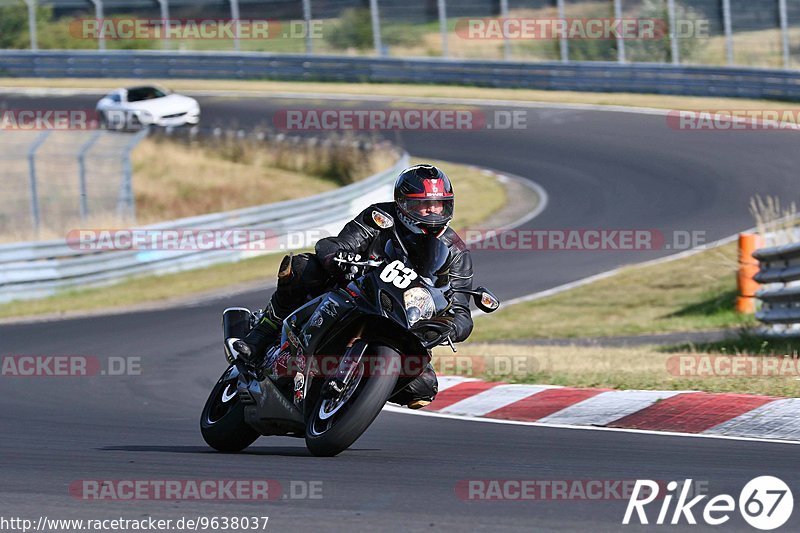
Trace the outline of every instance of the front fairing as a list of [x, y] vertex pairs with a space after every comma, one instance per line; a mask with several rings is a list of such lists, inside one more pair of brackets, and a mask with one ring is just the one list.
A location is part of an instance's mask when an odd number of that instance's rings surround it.
[[344, 320], [355, 307], [353, 299], [345, 295], [340, 291], [331, 291], [310, 301], [295, 311], [284, 321], [282, 335], [282, 345], [288, 342], [294, 354], [315, 354], [321, 341], [334, 326]]

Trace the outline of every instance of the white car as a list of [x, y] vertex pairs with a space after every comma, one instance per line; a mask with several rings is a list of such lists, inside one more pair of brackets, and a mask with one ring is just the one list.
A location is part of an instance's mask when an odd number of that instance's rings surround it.
[[96, 109], [101, 125], [110, 129], [133, 129], [153, 125], [166, 127], [198, 124], [200, 117], [200, 108], [198, 102], [193, 98], [173, 93], [169, 90], [158, 86], [148, 85], [115, 90], [104, 97], [97, 104]]

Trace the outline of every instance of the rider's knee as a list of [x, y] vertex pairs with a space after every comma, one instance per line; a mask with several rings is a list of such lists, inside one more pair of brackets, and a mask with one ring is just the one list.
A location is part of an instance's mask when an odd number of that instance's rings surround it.
[[438, 392], [438, 380], [432, 366], [429, 363], [423, 373], [412, 381], [404, 388], [388, 400], [398, 404], [405, 405], [414, 400], [423, 400], [432, 401]]
[[278, 287], [285, 287], [293, 289], [313, 286], [322, 282], [324, 278], [324, 272], [320, 263], [315, 254], [311, 253], [305, 253], [294, 255], [288, 255], [283, 258], [278, 271]]

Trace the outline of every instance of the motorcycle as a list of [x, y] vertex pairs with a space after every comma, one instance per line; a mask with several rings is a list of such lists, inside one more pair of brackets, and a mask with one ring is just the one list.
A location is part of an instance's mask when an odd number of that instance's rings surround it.
[[451, 305], [448, 297], [455, 291], [471, 295], [480, 310], [489, 313], [499, 309], [500, 301], [486, 288], [452, 289], [441, 271], [449, 255], [448, 247], [434, 236], [422, 236], [408, 249], [398, 236], [393, 217], [377, 207], [372, 213], [373, 222], [386, 234], [383, 258], [340, 257], [335, 260], [346, 274], [344, 281], [297, 309], [283, 321], [280, 340], [268, 349], [263, 367], [254, 369], [237, 358], [233, 343], [256, 325], [262, 316], [245, 308], [229, 308], [223, 312], [223, 329], [227, 359], [233, 361], [212, 389], [201, 414], [201, 433], [208, 446], [223, 452], [237, 452], [245, 449], [260, 436], [289, 436], [303, 438], [309, 451], [316, 456], [335, 456], [353, 444], [368, 428], [386, 403], [423, 372], [431, 359], [431, 348], [445, 343], [456, 351], [451, 338], [425, 327], [425, 320], [448, 313]]

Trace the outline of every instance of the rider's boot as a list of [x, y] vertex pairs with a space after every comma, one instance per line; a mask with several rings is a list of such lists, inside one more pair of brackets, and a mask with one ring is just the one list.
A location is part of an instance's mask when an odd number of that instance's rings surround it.
[[272, 296], [259, 323], [242, 339], [230, 339], [226, 341], [229, 362], [237, 358], [252, 367], [260, 367], [264, 361], [267, 348], [279, 339], [283, 320], [292, 308], [294, 292], [291, 285], [293, 274], [292, 261], [293, 257], [291, 253], [284, 258], [279, 268], [276, 292]]
[[279, 339], [280, 335], [283, 318], [276, 314], [272, 301], [267, 306], [261, 321], [242, 339], [230, 339], [230, 347], [235, 350], [236, 356], [249, 366], [254, 367], [260, 366], [264, 359], [267, 349]]
[[430, 404], [433, 400], [438, 392], [438, 381], [432, 365], [428, 364], [422, 374], [415, 379], [404, 388], [387, 401], [406, 406], [411, 409], [420, 409]]

